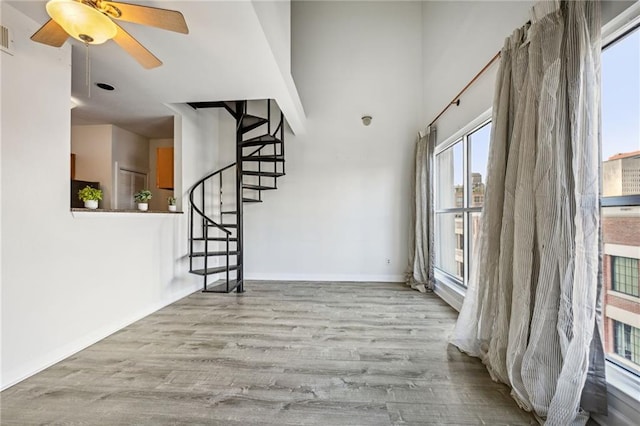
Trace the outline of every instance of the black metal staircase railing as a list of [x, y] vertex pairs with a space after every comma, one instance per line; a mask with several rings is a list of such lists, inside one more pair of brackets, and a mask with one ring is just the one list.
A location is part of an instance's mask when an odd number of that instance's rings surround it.
[[[201, 108], [224, 107], [236, 120], [236, 162], [228, 165], [207, 175], [194, 184], [189, 193], [190, 210], [189, 243], [190, 272], [202, 276], [204, 292], [227, 293], [235, 290], [240, 293], [244, 292], [243, 203], [262, 202], [262, 191], [277, 189], [277, 178], [285, 175], [284, 160], [284, 117], [280, 111], [278, 124], [275, 131], [271, 132], [272, 113], [271, 100], [267, 100], [267, 118], [247, 114], [248, 101], [224, 102], [203, 102], [189, 104], [196, 109]], [[232, 175], [231, 171], [235, 171], [234, 194], [234, 205], [231, 209], [227, 208], [229, 197], [225, 197], [225, 189], [230, 186], [224, 184], [223, 178]], [[257, 131], [266, 124], [267, 128], [266, 133], [246, 139], [245, 135], [250, 132]], [[209, 283], [212, 276], [218, 277], [223, 273], [225, 277]], [[268, 145], [272, 147], [272, 153], [266, 154]], [[234, 281], [229, 275], [233, 270], [236, 276]], [[245, 148], [254, 148], [250, 153], [245, 153]], [[264, 179], [273, 179], [270, 186]], [[214, 197], [218, 197], [217, 204]]]

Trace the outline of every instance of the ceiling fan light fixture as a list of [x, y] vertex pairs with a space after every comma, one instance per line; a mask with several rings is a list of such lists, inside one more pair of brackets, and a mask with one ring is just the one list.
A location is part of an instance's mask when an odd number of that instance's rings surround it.
[[46, 6], [47, 13], [56, 22], [70, 35], [74, 38], [84, 43], [91, 44], [101, 44], [116, 36], [117, 30], [116, 24], [108, 17], [98, 10], [90, 6], [74, 0], [49, 0]]

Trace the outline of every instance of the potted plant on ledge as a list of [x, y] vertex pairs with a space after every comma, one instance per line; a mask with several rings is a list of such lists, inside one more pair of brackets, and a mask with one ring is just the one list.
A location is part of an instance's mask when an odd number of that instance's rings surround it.
[[102, 190], [95, 188], [91, 187], [87, 185], [86, 187], [78, 191], [78, 198], [84, 202], [85, 208], [90, 209], [98, 209], [98, 203], [102, 198]]
[[152, 194], [149, 190], [145, 189], [134, 194], [134, 199], [137, 203], [137, 206], [139, 210], [143, 211], [147, 211], [148, 209], [148, 201], [152, 198]]
[[176, 200], [176, 198], [172, 196], [167, 198], [168, 204], [168, 210], [172, 212], [173, 212], [177, 211]]

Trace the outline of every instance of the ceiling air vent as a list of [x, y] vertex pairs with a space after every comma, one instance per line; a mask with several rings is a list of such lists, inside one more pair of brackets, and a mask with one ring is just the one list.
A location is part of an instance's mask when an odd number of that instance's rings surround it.
[[11, 35], [10, 30], [6, 27], [0, 24], [0, 50], [9, 54], [13, 56], [13, 40], [11, 39]]

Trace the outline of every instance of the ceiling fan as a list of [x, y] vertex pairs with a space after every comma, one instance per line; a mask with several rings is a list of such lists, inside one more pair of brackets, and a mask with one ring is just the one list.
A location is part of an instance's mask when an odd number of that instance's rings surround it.
[[111, 39], [140, 63], [143, 67], [148, 69], [160, 66], [162, 62], [132, 36], [113, 20], [114, 19], [150, 26], [181, 33], [188, 34], [189, 30], [182, 14], [177, 11], [131, 4], [101, 0], [49, 0], [46, 5], [47, 12], [51, 18], [30, 38], [34, 41], [57, 47], [62, 46], [69, 36], [74, 38], [86, 44], [101, 44]]

